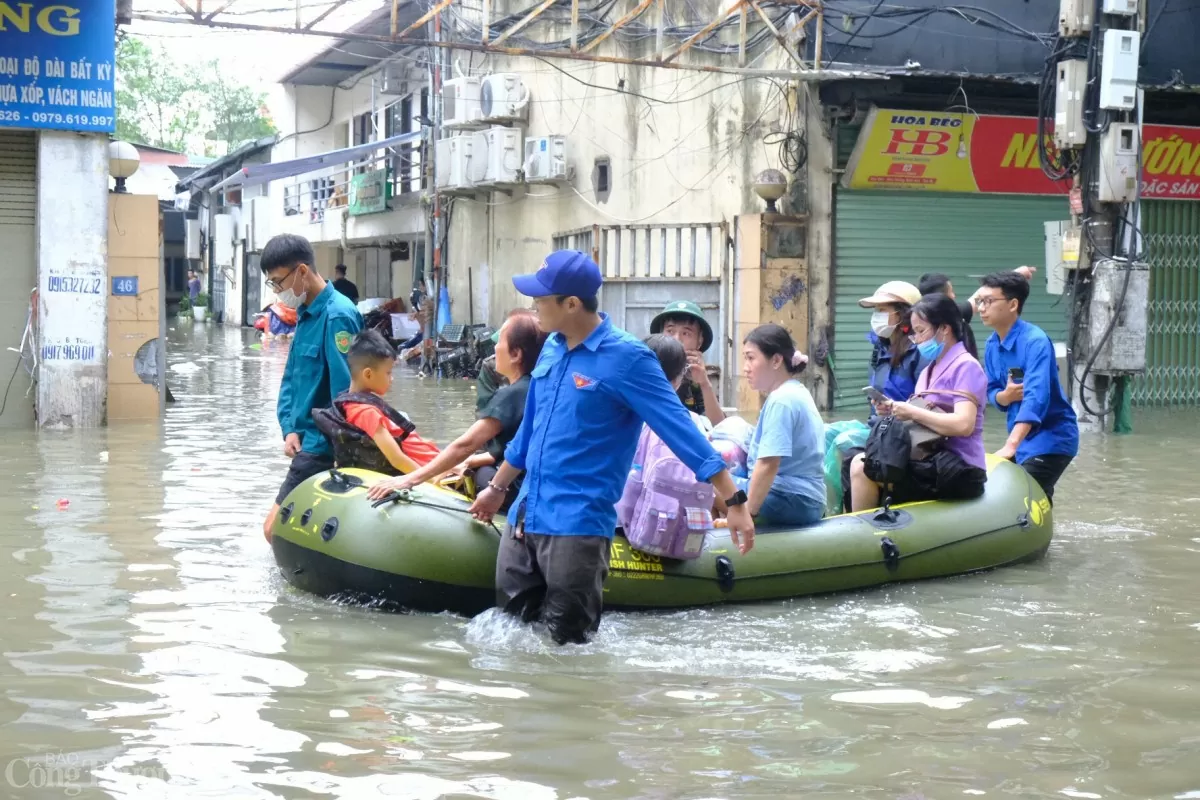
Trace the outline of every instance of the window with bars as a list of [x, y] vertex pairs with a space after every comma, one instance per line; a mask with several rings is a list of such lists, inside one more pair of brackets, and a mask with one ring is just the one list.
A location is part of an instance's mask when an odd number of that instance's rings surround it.
[[[403, 144], [396, 148], [388, 160], [393, 196], [419, 191], [425, 188], [422, 143], [418, 141]], [[414, 93], [389, 106], [385, 113], [385, 137], [421, 131], [421, 117], [427, 117], [429, 109], [429, 89], [423, 89], [418, 93]]]

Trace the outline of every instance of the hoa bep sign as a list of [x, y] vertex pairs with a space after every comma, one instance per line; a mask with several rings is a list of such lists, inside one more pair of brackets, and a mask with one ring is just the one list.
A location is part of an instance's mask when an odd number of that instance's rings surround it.
[[76, 0], [72, 3], [39, 1], [15, 2], [0, 0], [0, 128], [21, 128], [103, 132], [115, 132], [116, 118], [114, 73], [115, 61], [115, 0]]
[[[1041, 170], [1037, 144], [1037, 119], [1030, 117], [944, 113], [874, 108], [863, 125], [841, 184], [850, 189], [895, 189], [920, 191], [1054, 195], [1067, 195], [1071, 183], [1050, 181]], [[1200, 199], [1200, 128], [1147, 124], [1143, 126], [1141, 196], [1146, 199]]]

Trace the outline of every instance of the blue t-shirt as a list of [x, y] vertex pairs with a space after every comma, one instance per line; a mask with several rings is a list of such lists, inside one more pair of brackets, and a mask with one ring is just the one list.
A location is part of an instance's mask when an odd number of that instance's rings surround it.
[[747, 455], [747, 471], [752, 475], [757, 458], [780, 456], [779, 469], [771, 489], [824, 502], [826, 495], [824, 480], [824, 423], [808, 390], [798, 380], [790, 380], [769, 394], [758, 420]]

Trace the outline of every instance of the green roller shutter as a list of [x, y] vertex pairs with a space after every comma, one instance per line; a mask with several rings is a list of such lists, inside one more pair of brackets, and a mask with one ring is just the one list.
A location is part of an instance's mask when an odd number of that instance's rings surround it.
[[[887, 280], [904, 280], [916, 285], [922, 273], [939, 271], [951, 277], [957, 296], [965, 300], [978, 286], [978, 277], [991, 272], [1027, 265], [1039, 267], [1023, 317], [1044, 329], [1056, 341], [1065, 340], [1066, 310], [1059, 297], [1046, 294], [1044, 222], [1069, 218], [1066, 198], [1025, 196], [869, 191], [838, 190], [835, 209], [834, 409], [858, 409], [866, 406], [860, 389], [866, 385], [870, 347], [866, 339], [870, 314], [856, 304]], [[973, 324], [980, 349], [990, 332], [976, 320]]]
[[1134, 381], [1133, 401], [1137, 404], [1163, 406], [1200, 405], [1200, 202], [1156, 200], [1141, 203], [1141, 225], [1146, 245], [1145, 258], [1151, 266], [1148, 310], [1147, 372]]

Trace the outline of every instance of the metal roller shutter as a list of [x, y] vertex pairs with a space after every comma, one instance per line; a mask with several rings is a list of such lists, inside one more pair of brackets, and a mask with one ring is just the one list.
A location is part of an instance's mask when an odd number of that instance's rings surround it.
[[[1067, 217], [1066, 199], [1022, 196], [838, 190], [835, 209], [834, 409], [861, 410], [867, 403], [860, 390], [866, 385], [870, 347], [866, 339], [869, 317], [856, 303], [887, 280], [904, 280], [915, 284], [925, 272], [945, 272], [955, 285], [956, 295], [965, 298], [977, 288], [979, 275], [1028, 264], [1040, 268], [1023, 317], [1044, 329], [1056, 342], [1065, 339], [1066, 313], [1059, 297], [1045, 293], [1044, 222]], [[980, 348], [991, 333], [976, 320], [973, 325]]]
[[1134, 381], [1133, 400], [1136, 404], [1160, 406], [1200, 405], [1200, 202], [1158, 200], [1143, 202], [1141, 206], [1141, 225], [1146, 245], [1145, 257], [1151, 266], [1148, 312], [1147, 373]]
[[[5, 291], [0, 297], [0, 374], [4, 383], [19, 367], [19, 355], [6, 349], [17, 348], [25, 329], [31, 292], [37, 282], [35, 229], [37, 204], [36, 189], [37, 140], [34, 132], [0, 131], [0, 251], [4, 260]], [[18, 379], [13, 385], [0, 425], [6, 427], [31, 427], [33, 420], [33, 404], [24, 396], [27, 382]]]

